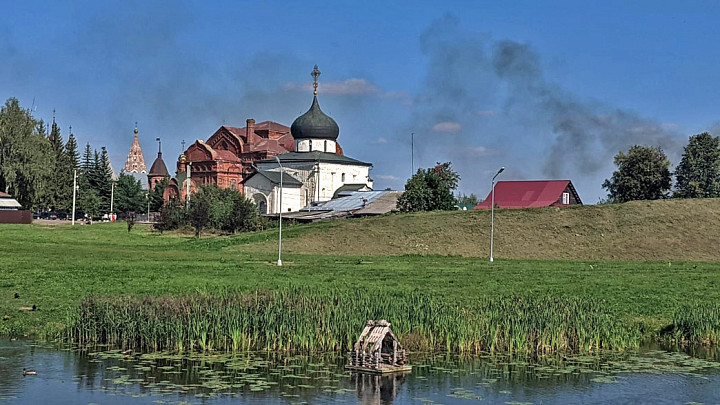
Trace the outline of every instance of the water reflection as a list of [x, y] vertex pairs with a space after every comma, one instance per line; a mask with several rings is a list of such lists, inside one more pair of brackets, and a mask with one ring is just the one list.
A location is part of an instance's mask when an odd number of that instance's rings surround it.
[[351, 377], [351, 384], [354, 385], [356, 394], [360, 404], [366, 405], [383, 404], [392, 404], [398, 394], [398, 390], [400, 386], [405, 380], [406, 373], [396, 373], [388, 375], [382, 375], [363, 373], [353, 373]]
[[[31, 342], [13, 342], [0, 340], [0, 402], [12, 404], [37, 403], [101, 403], [105, 405], [162, 401], [166, 403], [261, 403], [273, 404], [316, 403], [402, 404], [419, 403], [465, 404], [469, 400], [482, 400], [487, 403], [524, 402], [562, 403], [597, 402], [630, 403], [640, 401], [675, 403], [695, 402], [720, 403], [720, 363], [717, 351], [694, 347], [687, 352], [705, 358], [689, 356], [680, 352], [669, 352], [655, 346], [645, 347], [641, 353], [525, 359], [499, 356], [461, 356], [445, 354], [413, 353], [410, 358], [414, 370], [408, 374], [375, 375], [351, 373], [344, 369], [348, 359], [334, 354], [308, 356], [247, 353], [240, 355], [214, 354], [204, 355], [144, 354], [98, 349], [76, 351], [37, 345]], [[22, 377], [22, 367], [38, 369], [38, 376]], [[636, 393], [649, 397], [631, 396], [627, 393]]]

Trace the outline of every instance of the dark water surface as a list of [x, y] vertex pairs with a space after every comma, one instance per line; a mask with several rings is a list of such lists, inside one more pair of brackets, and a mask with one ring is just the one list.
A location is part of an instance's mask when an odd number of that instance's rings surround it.
[[[0, 403], [15, 404], [245, 404], [336, 404], [472, 404], [476, 403], [505, 404], [720, 404], [720, 361], [716, 353], [699, 351], [689, 354], [646, 347], [635, 354], [555, 357], [532, 361], [506, 357], [469, 356], [411, 353], [412, 373], [382, 377], [351, 373], [344, 370], [345, 358], [336, 355], [304, 356], [281, 356], [256, 353], [231, 356], [222, 354], [188, 356], [123, 353], [119, 351], [77, 351], [24, 341], [0, 340]], [[37, 376], [23, 376], [23, 367], [37, 370]]]

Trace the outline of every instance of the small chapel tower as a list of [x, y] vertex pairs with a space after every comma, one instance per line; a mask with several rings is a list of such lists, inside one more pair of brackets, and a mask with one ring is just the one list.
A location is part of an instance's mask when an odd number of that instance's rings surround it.
[[139, 173], [146, 174], [147, 170], [144, 158], [139, 142], [137, 123], [134, 130], [134, 138], [126, 160], [126, 163], [123, 170], [127, 173]]
[[296, 119], [291, 126], [291, 132], [295, 140], [295, 150], [298, 152], [311, 152], [315, 151], [319, 152], [336, 153], [337, 148], [336, 144], [339, 133], [339, 128], [335, 120], [323, 113], [320, 108], [317, 98], [318, 78], [321, 73], [316, 64], [311, 74], [314, 80], [313, 87], [313, 101], [311, 107], [307, 112]]
[[161, 143], [160, 138], [155, 138], [158, 143], [158, 155], [151, 167], [150, 171], [148, 175], [148, 179], [149, 189], [152, 190], [155, 188], [156, 183], [160, 182], [164, 179], [169, 179], [169, 173], [165, 164], [162, 158]]

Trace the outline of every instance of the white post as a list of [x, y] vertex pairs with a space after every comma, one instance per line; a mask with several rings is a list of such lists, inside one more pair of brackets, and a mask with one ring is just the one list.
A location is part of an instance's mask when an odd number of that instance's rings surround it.
[[280, 185], [279, 208], [279, 236], [278, 251], [278, 255], [277, 266], [282, 266], [281, 254], [282, 250], [282, 205], [283, 183], [283, 175], [284, 171], [281, 163], [278, 156], [276, 154], [275, 158], [280, 168]]
[[191, 162], [187, 162], [187, 174], [186, 195], [186, 209], [189, 209], [190, 190], [191, 174]]
[[112, 218], [113, 213], [114, 201], [114, 189], [115, 181], [112, 181], [111, 184], [111, 198], [110, 215], [110, 219], [112, 223], [113, 221], [113, 216]]
[[77, 187], [76, 183], [77, 177], [77, 171], [75, 168], [74, 172], [73, 185], [73, 191], [72, 220], [72, 225], [74, 225], [75, 221], [76, 201], [76, 193]]
[[491, 186], [491, 233], [490, 254], [489, 261], [492, 262], [494, 261], [493, 255], [494, 235], [494, 192], [495, 180], [498, 175], [506, 169], [502, 166], [492, 179]]

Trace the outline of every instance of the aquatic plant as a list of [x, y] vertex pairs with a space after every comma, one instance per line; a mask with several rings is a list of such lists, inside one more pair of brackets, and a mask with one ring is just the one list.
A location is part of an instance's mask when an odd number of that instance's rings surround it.
[[691, 344], [716, 345], [720, 343], [720, 304], [716, 303], [702, 302], [691, 302], [679, 307], [675, 312], [673, 319], [673, 323], [661, 331], [661, 338], [668, 341], [679, 344]]
[[273, 291], [198, 293], [180, 296], [134, 297], [91, 296], [84, 300], [67, 321], [67, 340], [79, 344], [109, 344], [120, 348], [146, 351], [169, 350], [226, 351], [255, 350], [308, 352], [349, 350], [368, 319], [388, 319], [392, 324], [395, 332], [410, 350], [443, 350], [462, 353], [495, 352], [523, 353], [594, 352], [603, 349], [617, 350], [636, 347], [642, 338], [639, 327], [621, 320], [604, 300], [582, 298], [512, 297], [481, 299], [465, 307], [448, 304], [440, 297], [414, 292], [367, 291], [344, 289], [321, 290], [306, 288], [287, 288]]

